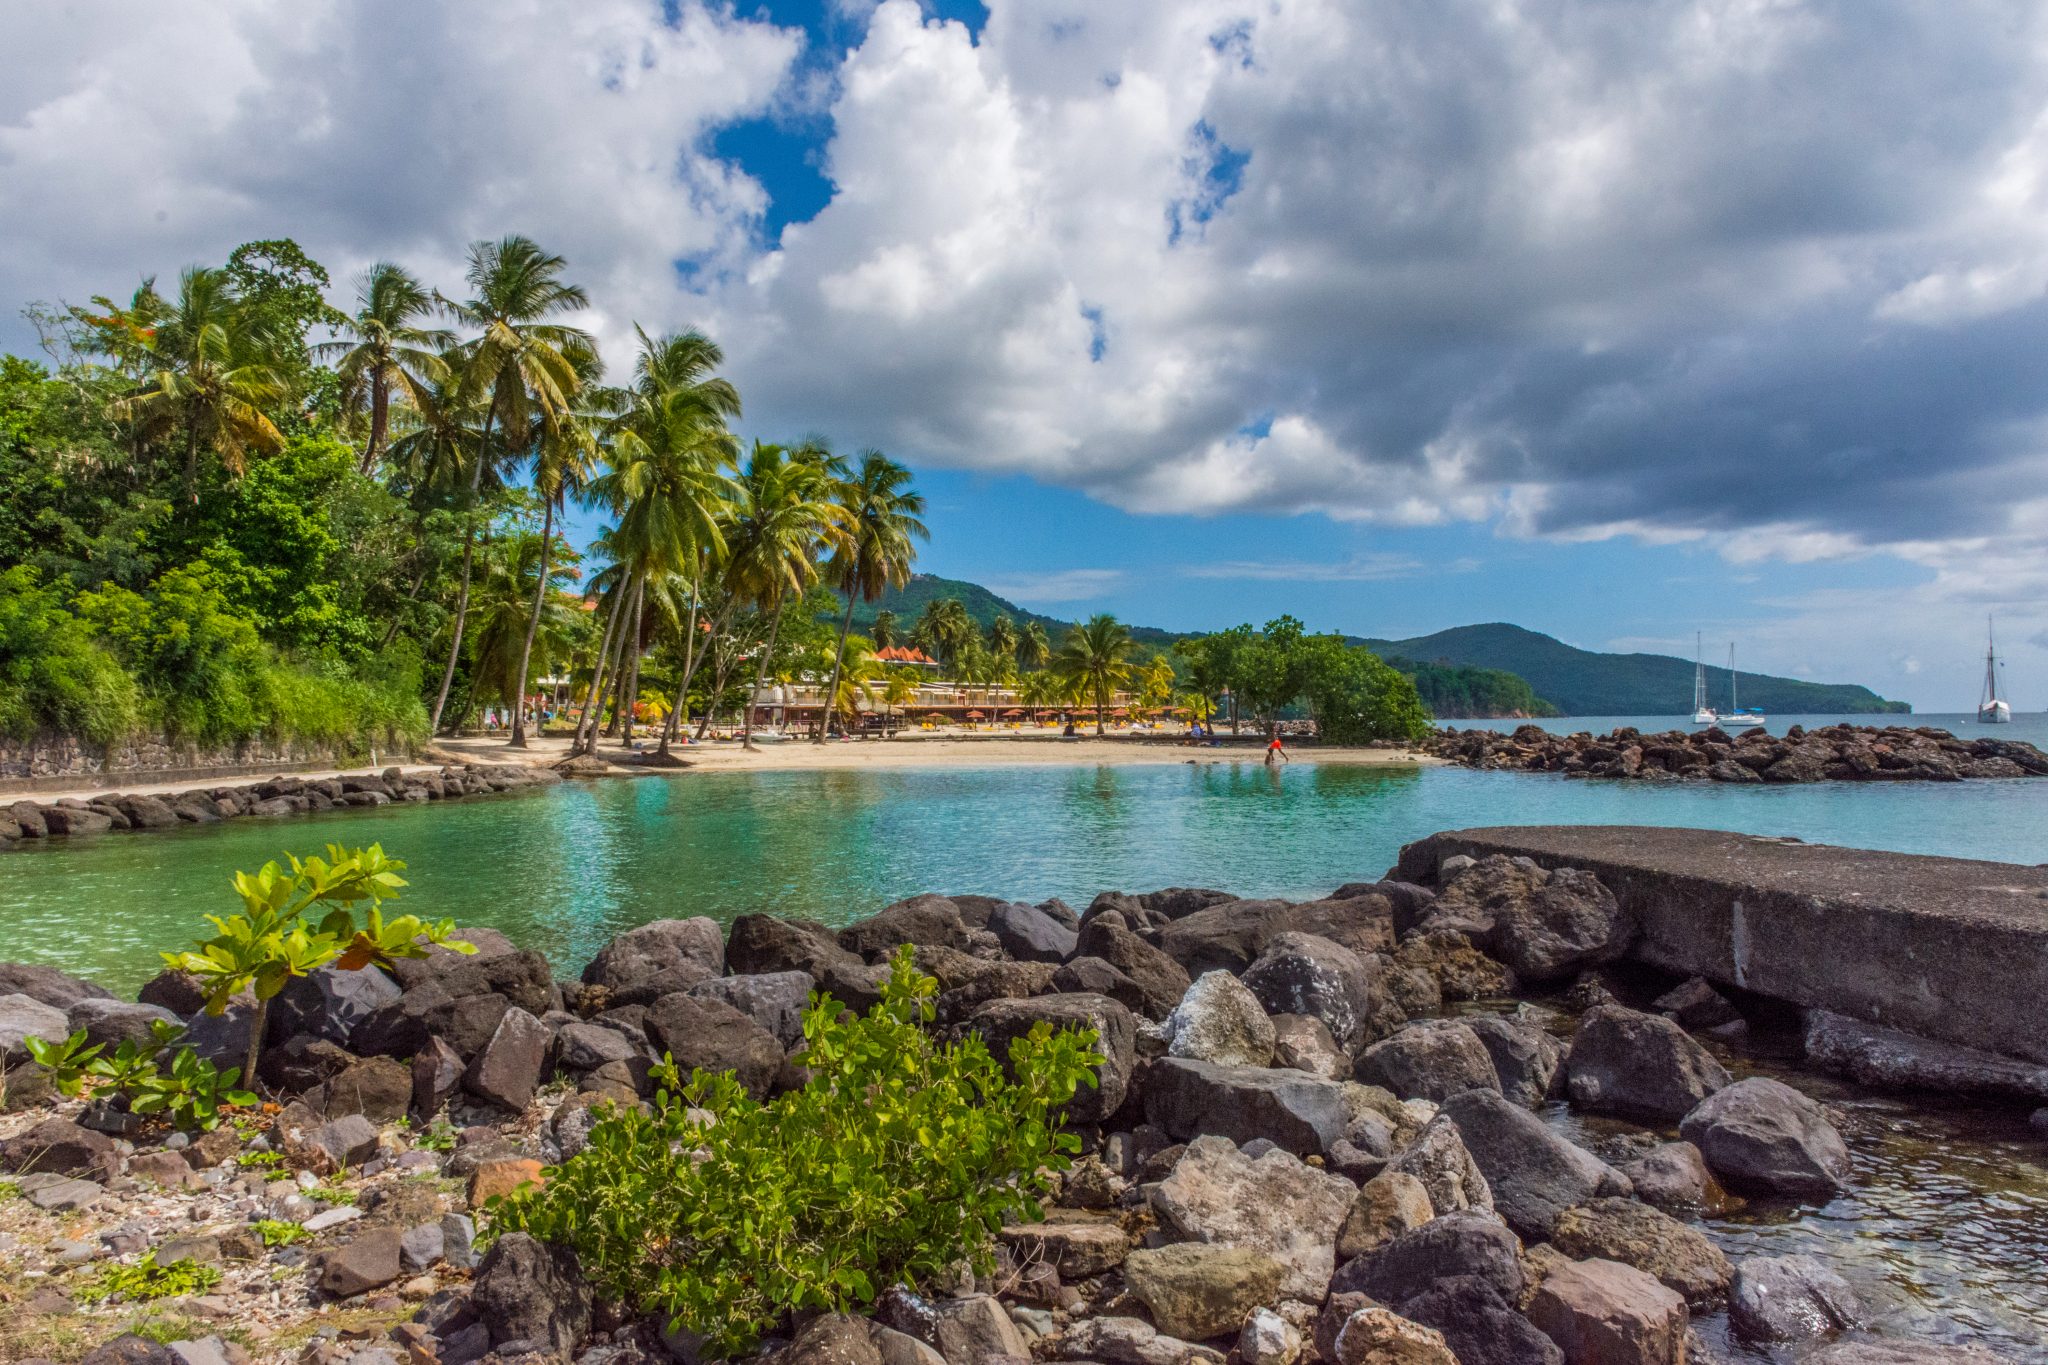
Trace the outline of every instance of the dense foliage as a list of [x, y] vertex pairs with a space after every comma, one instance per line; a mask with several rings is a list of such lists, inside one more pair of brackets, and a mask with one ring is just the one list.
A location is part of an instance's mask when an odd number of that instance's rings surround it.
[[1538, 696], [1525, 679], [1504, 670], [1439, 662], [1423, 662], [1390, 655], [1385, 661], [1410, 678], [1427, 709], [1438, 719], [1505, 717], [1543, 717], [1559, 715], [1558, 709]]
[[715, 1355], [737, 1355], [791, 1312], [849, 1310], [867, 1304], [894, 1284], [917, 1286], [946, 1274], [964, 1258], [987, 1267], [995, 1231], [1007, 1220], [1038, 1217], [1038, 1200], [1079, 1144], [1059, 1129], [1059, 1114], [1079, 1083], [1095, 1084], [1093, 1038], [1040, 1024], [999, 1062], [976, 1035], [943, 1045], [928, 1034], [937, 982], [915, 973], [907, 947], [897, 957], [880, 1001], [862, 1018], [817, 995], [805, 1015], [807, 1085], [764, 1103], [750, 1099], [730, 1076], [697, 1072], [681, 1087], [671, 1064], [652, 1112], [616, 1111], [594, 1128], [587, 1147], [547, 1179], [491, 1207], [489, 1234], [518, 1230], [571, 1248], [599, 1293], [703, 1336]]

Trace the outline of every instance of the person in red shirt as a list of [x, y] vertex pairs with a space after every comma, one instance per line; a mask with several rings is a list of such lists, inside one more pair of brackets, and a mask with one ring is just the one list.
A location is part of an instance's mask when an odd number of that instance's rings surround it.
[[1266, 765], [1271, 766], [1278, 762], [1292, 762], [1285, 750], [1279, 733], [1276, 728], [1271, 734], [1271, 738], [1266, 750], [1265, 761]]

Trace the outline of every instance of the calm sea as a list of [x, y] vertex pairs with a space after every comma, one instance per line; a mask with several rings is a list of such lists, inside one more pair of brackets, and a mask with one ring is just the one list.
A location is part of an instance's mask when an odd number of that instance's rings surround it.
[[[654, 918], [773, 911], [843, 923], [918, 890], [970, 891], [1036, 900], [1054, 894], [1081, 906], [1099, 890], [1206, 884], [1250, 895], [1311, 895], [1386, 871], [1403, 844], [1443, 828], [1510, 823], [1634, 823], [1722, 828], [1859, 847], [2048, 863], [2048, 781], [1774, 787], [1653, 786], [1447, 769], [1370, 769], [1299, 762], [1281, 769], [1207, 756], [1197, 764], [702, 774], [566, 785], [535, 795], [24, 845], [0, 857], [0, 959], [44, 961], [129, 989], [157, 970], [157, 953], [206, 930], [202, 915], [230, 907], [230, 873], [332, 841], [376, 842], [410, 863], [409, 909], [495, 927], [573, 970], [617, 931]], [[2001, 729], [2015, 738], [2048, 731], [2038, 716]], [[1605, 720], [1551, 722], [1566, 729], [1612, 728]], [[1668, 728], [1669, 718], [1632, 719], [1641, 728]]]

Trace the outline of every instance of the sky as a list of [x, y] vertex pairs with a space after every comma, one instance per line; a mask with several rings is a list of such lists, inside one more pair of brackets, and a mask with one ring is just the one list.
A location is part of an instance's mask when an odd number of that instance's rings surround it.
[[337, 303], [366, 264], [389, 257], [454, 293], [468, 243], [517, 231], [566, 256], [615, 368], [629, 361], [633, 326], [704, 329], [745, 397], [744, 435], [880, 448], [917, 469], [935, 533], [919, 567], [981, 582], [1035, 610], [1195, 630], [1291, 612], [1314, 628], [1390, 637], [1506, 619], [1593, 649], [1738, 650], [1743, 669], [1864, 684], [1933, 712], [1974, 706], [1992, 613], [2017, 708], [2048, 708], [2048, 8], [2020, 0], [1048, 0], [747, 0], [711, 7], [694, 0], [213, 0], [56, 0], [0, 7], [0, 346], [33, 350], [21, 306], [125, 291], [258, 237], [292, 236], [335, 273]]

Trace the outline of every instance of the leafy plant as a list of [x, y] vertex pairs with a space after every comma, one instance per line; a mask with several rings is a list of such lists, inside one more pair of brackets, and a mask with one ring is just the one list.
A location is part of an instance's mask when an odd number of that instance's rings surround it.
[[457, 1142], [457, 1129], [444, 1117], [438, 1116], [413, 1138], [414, 1147], [439, 1152], [452, 1151]]
[[254, 1150], [241, 1152], [235, 1159], [240, 1167], [255, 1169], [267, 1169], [283, 1166], [286, 1160], [282, 1153], [272, 1150]]
[[160, 1266], [153, 1251], [145, 1254], [135, 1266], [109, 1264], [102, 1267], [73, 1296], [80, 1302], [91, 1304], [118, 1297], [137, 1302], [207, 1292], [217, 1285], [222, 1277], [219, 1269], [185, 1258]]
[[330, 1182], [309, 1187], [304, 1192], [305, 1197], [316, 1202], [332, 1205], [355, 1205], [359, 1197], [356, 1190]]
[[750, 1098], [732, 1077], [696, 1071], [685, 1085], [666, 1061], [654, 1113], [618, 1111], [595, 1126], [588, 1147], [535, 1187], [491, 1204], [489, 1234], [517, 1230], [572, 1247], [599, 1292], [704, 1336], [714, 1353], [744, 1352], [787, 1311], [842, 1311], [871, 1302], [891, 1284], [920, 1285], [966, 1259], [987, 1266], [994, 1233], [1006, 1220], [1039, 1216], [1038, 1199], [1079, 1143], [1057, 1128], [1061, 1109], [1102, 1060], [1089, 1034], [1040, 1026], [1012, 1045], [1006, 1069], [976, 1035], [944, 1046], [927, 1034], [937, 983], [915, 972], [908, 948], [898, 954], [878, 1005], [858, 1018], [825, 995], [815, 995], [803, 1021], [812, 1078], [803, 1089], [763, 1104]]
[[276, 1247], [288, 1245], [307, 1239], [312, 1235], [299, 1223], [273, 1219], [259, 1219], [250, 1226], [259, 1235], [266, 1247]]
[[24, 1044], [32, 1059], [47, 1071], [51, 1082], [61, 1095], [74, 1098], [81, 1092], [85, 1079], [92, 1074], [92, 1066], [103, 1050], [103, 1045], [87, 1046], [87, 1032], [81, 1028], [60, 1042], [54, 1043], [35, 1037], [24, 1037]]
[[223, 1071], [187, 1047], [174, 1056], [171, 1067], [142, 1081], [132, 1094], [131, 1111], [138, 1114], [165, 1113], [177, 1127], [210, 1130], [218, 1125], [223, 1108], [255, 1104], [255, 1094], [234, 1088], [242, 1069], [231, 1067]]
[[[251, 989], [256, 999], [242, 1075], [255, 1077], [270, 1001], [292, 980], [330, 963], [343, 971], [388, 966], [397, 959], [422, 957], [435, 944], [463, 953], [475, 953], [474, 945], [453, 939], [454, 921], [429, 922], [408, 914], [385, 921], [378, 906], [396, 897], [407, 883], [398, 875], [406, 864], [386, 857], [378, 844], [363, 850], [328, 845], [325, 858], [288, 856], [290, 871], [273, 860], [254, 873], [238, 872], [233, 882], [244, 912], [229, 917], [208, 916], [218, 932], [195, 951], [161, 954], [168, 966], [197, 976], [205, 993], [207, 1013], [219, 1016], [238, 992]], [[316, 907], [327, 907], [320, 921], [309, 925], [308, 914]], [[366, 901], [368, 907], [359, 926], [354, 907]]]
[[20, 1187], [17, 1182], [9, 1180], [0, 1180], [0, 1204], [21, 1197]]

